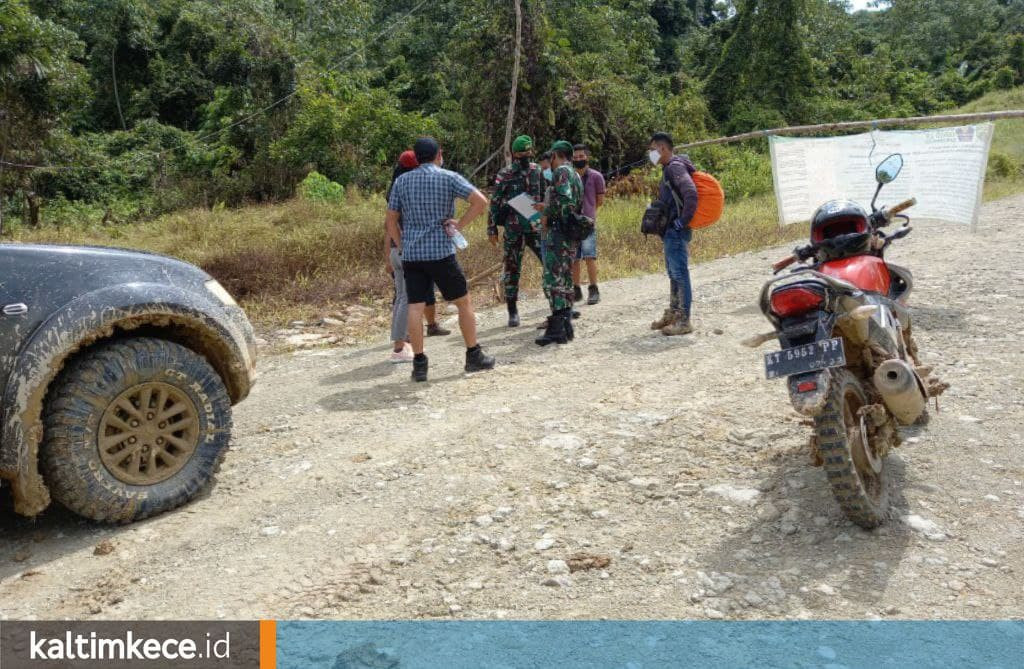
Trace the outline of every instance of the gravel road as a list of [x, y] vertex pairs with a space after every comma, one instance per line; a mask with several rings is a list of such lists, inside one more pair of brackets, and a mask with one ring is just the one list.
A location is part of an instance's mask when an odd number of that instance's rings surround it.
[[1017, 315], [1024, 311], [1024, 196], [986, 204], [977, 235], [957, 226], [924, 222], [889, 257], [916, 272], [915, 331], [926, 363], [952, 384], [927, 428], [915, 428], [889, 461], [898, 490], [892, 521], [868, 533], [845, 521], [806, 449], [809, 431], [791, 411], [782, 384], [762, 379], [761, 354], [737, 343], [767, 325], [753, 303], [781, 248], [704, 263], [695, 270], [697, 334], [669, 339], [646, 328], [663, 307], [668, 279], [655, 276], [606, 283], [599, 306], [585, 307], [573, 345], [540, 349], [532, 342], [545, 307], [538, 299], [524, 303], [525, 327], [510, 332], [499, 309], [480, 314], [482, 342], [500, 359], [495, 372], [465, 376], [459, 338], [430, 339], [431, 384], [410, 384], [408, 366], [389, 365], [383, 331], [378, 346], [301, 351], [262, 359], [260, 380], [251, 398], [237, 408], [235, 442], [212, 492], [178, 512], [127, 527], [95, 527], [55, 508], [34, 521], [14, 517], [6, 497], [0, 505], [0, 618], [732, 618], [1019, 618], [1024, 616], [1024, 394], [1024, 328]]

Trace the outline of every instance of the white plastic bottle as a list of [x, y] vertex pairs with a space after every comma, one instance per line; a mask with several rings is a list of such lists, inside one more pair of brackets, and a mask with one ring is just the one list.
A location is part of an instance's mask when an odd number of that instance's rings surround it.
[[450, 223], [446, 225], [446, 232], [451, 237], [453, 242], [458, 250], [463, 250], [467, 248], [469, 244], [468, 241], [454, 225]]

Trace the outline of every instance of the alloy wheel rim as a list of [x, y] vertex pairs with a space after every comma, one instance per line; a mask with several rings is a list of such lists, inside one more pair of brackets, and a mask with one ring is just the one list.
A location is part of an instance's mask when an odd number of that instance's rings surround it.
[[147, 486], [165, 481], [180, 471], [192, 457], [198, 447], [200, 427], [198, 414], [194, 402], [178, 388], [163, 382], [147, 382], [125, 390], [110, 403], [100, 421], [97, 441], [100, 458], [110, 474], [122, 482], [134, 485]]

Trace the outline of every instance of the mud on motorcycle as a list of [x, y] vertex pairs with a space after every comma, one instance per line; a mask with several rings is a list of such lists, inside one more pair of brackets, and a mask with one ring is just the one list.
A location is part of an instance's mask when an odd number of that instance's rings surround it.
[[[850, 521], [868, 529], [882, 525], [888, 514], [890, 491], [885, 458], [900, 442], [899, 427], [923, 421], [927, 416], [926, 400], [948, 389], [918, 358], [907, 302], [914, 281], [909, 270], [886, 262], [883, 254], [891, 243], [910, 234], [909, 217], [900, 213], [917, 203], [914, 198], [887, 208], [874, 206], [882, 187], [896, 179], [904, 164], [901, 154], [890, 155], [876, 169], [877, 186], [870, 213], [856, 202], [838, 200], [825, 203], [812, 216], [810, 242], [773, 266], [775, 275], [796, 262], [801, 266], [766, 282], [760, 294], [760, 307], [775, 331], [749, 338], [742, 343], [754, 348], [776, 337], [783, 349], [764, 355], [767, 379], [785, 378], [794, 410], [813, 421], [812, 460], [825, 469], [833, 495]], [[888, 235], [883, 229], [898, 218], [904, 224]]]

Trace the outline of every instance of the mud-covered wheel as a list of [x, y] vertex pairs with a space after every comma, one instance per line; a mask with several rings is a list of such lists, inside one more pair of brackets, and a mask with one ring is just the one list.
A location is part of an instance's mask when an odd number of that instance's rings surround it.
[[889, 491], [884, 459], [876, 457], [871, 444], [863, 437], [865, 430], [857, 411], [868, 403], [865, 391], [859, 380], [847, 369], [836, 369], [833, 373], [829, 397], [823, 412], [814, 420], [818, 447], [833, 495], [848, 518], [865, 529], [875, 528], [884, 522], [888, 513]]
[[45, 415], [45, 434], [41, 455], [43, 473], [53, 498], [79, 515], [99, 521], [127, 522], [152, 516], [185, 504], [210, 483], [230, 441], [231, 403], [221, 378], [205, 359], [181, 345], [159, 339], [139, 338], [102, 344], [78, 357], [59, 375], [49, 395]]

